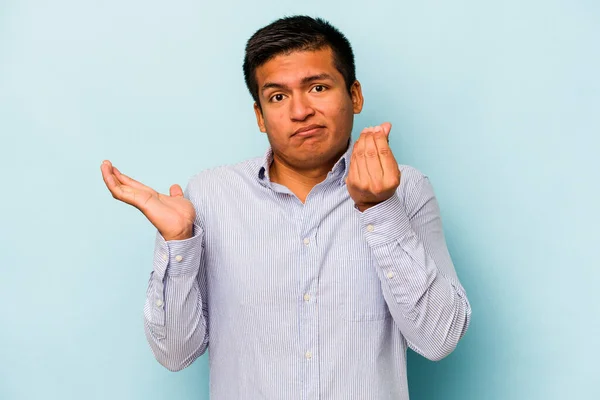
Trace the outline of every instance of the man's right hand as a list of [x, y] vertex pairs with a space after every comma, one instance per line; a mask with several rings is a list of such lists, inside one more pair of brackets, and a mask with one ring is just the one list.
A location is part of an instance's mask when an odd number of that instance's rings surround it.
[[114, 198], [135, 207], [140, 210], [157, 229], [166, 241], [187, 239], [193, 237], [193, 226], [196, 214], [193, 204], [183, 196], [183, 192], [180, 186], [176, 184], [170, 187], [170, 195], [164, 195], [123, 174], [107, 160], [101, 164], [101, 170], [104, 182]]

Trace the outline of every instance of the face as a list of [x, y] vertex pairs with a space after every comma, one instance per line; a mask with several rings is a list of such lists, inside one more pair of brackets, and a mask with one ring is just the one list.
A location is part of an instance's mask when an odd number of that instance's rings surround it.
[[363, 99], [359, 82], [354, 81], [350, 94], [347, 89], [342, 74], [334, 67], [331, 48], [314, 51], [299, 51], [284, 55], [277, 56], [255, 70], [262, 110], [255, 103], [254, 108], [260, 130], [267, 134], [276, 160], [298, 170], [306, 170], [333, 165], [345, 151], [351, 134], [354, 115], [362, 111]]

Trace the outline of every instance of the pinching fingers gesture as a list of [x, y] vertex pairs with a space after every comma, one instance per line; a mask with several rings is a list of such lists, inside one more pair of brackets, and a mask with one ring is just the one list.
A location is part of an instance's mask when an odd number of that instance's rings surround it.
[[401, 175], [398, 165], [388, 143], [388, 136], [391, 129], [391, 124], [386, 122], [378, 126], [365, 128], [354, 146], [350, 163], [350, 168], [346, 182], [349, 193], [360, 212], [388, 199], [394, 194], [400, 183]]

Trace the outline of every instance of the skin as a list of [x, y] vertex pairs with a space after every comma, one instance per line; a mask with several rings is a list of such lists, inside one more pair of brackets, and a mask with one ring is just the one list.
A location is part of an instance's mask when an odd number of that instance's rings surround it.
[[[273, 162], [269, 171], [271, 180], [287, 187], [303, 202], [312, 188], [324, 179], [335, 163], [345, 151], [352, 131], [353, 116], [362, 110], [363, 100], [360, 83], [355, 81], [349, 94], [342, 75], [334, 66], [331, 50], [327, 48], [315, 51], [299, 51], [275, 57], [256, 69], [256, 78], [258, 82], [260, 107], [255, 102], [254, 109], [259, 129], [267, 135], [273, 151]], [[302, 136], [293, 134], [300, 129], [315, 124], [323, 127], [312, 136]]]
[[365, 128], [356, 143], [351, 156], [350, 169], [346, 182], [349, 193], [359, 210], [363, 211], [388, 199], [393, 196], [401, 182], [401, 172], [389, 146], [389, 135], [391, 128], [391, 124], [387, 122], [378, 126]]
[[[360, 84], [356, 80], [348, 93], [343, 76], [334, 66], [332, 51], [328, 47], [315, 51], [298, 51], [274, 57], [256, 70], [260, 105], [253, 104], [259, 129], [267, 135], [273, 151], [273, 162], [269, 170], [271, 180], [288, 187], [303, 203], [312, 188], [323, 180], [345, 151], [352, 130], [354, 115], [361, 112], [364, 101]], [[400, 170], [388, 144], [388, 137], [392, 124], [385, 123], [379, 126], [364, 129], [355, 146], [352, 156], [349, 175], [346, 181], [349, 193], [359, 210], [363, 211], [391, 197], [400, 183]], [[299, 129], [315, 124], [322, 127], [311, 136], [301, 136], [294, 133]]]
[[173, 240], [184, 240], [193, 237], [193, 224], [196, 216], [193, 204], [183, 196], [183, 191], [180, 185], [175, 184], [170, 187], [169, 195], [165, 195], [121, 173], [108, 159], [101, 164], [101, 170], [104, 182], [114, 198], [120, 201], [133, 206], [142, 212], [161, 234], [166, 241]]
[[[327, 174], [346, 150], [352, 131], [354, 114], [360, 113], [364, 101], [360, 84], [356, 80], [348, 93], [342, 74], [334, 67], [331, 49], [326, 48], [316, 51], [298, 51], [275, 57], [256, 69], [260, 105], [254, 104], [258, 128], [267, 135], [273, 151], [273, 160], [269, 172], [272, 181], [287, 186], [303, 203], [312, 188], [325, 179]], [[193, 237], [193, 224], [196, 216], [193, 204], [184, 197], [182, 187], [177, 184], [170, 186], [169, 195], [162, 194], [151, 188], [120, 172], [108, 159], [101, 164], [102, 177], [113, 198], [130, 205], [141, 211], [158, 230], [165, 240], [184, 240]], [[378, 126], [365, 128], [355, 144], [346, 181], [348, 192], [359, 210], [363, 211], [390, 198], [400, 184], [400, 171], [387, 141], [392, 124], [384, 123]], [[300, 129], [315, 125], [317, 129], [297, 134]]]

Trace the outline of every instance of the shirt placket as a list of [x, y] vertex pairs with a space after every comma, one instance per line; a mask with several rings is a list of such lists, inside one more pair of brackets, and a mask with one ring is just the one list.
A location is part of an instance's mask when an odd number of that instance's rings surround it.
[[301, 347], [299, 357], [304, 377], [303, 394], [302, 399], [307, 400], [319, 399], [319, 369], [320, 359], [318, 335], [319, 330], [318, 321], [318, 292], [319, 266], [318, 247], [315, 239], [319, 217], [318, 202], [314, 202], [316, 194], [314, 189], [306, 199], [301, 211], [301, 227], [298, 241], [301, 248], [298, 267], [299, 275], [299, 309], [300, 341]]

